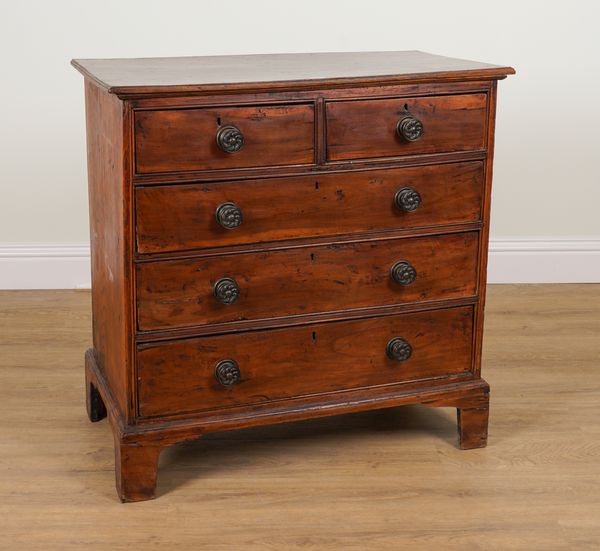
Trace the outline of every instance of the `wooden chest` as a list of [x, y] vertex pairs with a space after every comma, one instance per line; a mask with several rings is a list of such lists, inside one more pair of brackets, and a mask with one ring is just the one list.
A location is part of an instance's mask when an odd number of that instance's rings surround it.
[[93, 348], [86, 352], [86, 392], [89, 418], [95, 422], [108, 415], [115, 438], [117, 490], [124, 502], [154, 497], [158, 457], [164, 447], [216, 431], [413, 403], [457, 407], [460, 446], [465, 449], [486, 445], [489, 389], [480, 372], [497, 81], [514, 69], [414, 52], [357, 53], [72, 61], [85, 77], [93, 292]]

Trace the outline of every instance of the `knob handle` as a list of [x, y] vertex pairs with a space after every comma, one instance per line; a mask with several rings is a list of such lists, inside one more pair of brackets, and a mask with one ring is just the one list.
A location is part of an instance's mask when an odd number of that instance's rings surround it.
[[417, 274], [416, 269], [408, 261], [402, 260], [395, 263], [390, 270], [390, 274], [393, 280], [398, 284], [406, 286], [412, 284], [416, 280]]
[[410, 115], [404, 115], [398, 122], [396, 126], [396, 131], [398, 136], [408, 141], [418, 141], [423, 135], [424, 130], [422, 122]]
[[216, 140], [218, 145], [221, 150], [227, 153], [231, 153], [239, 151], [244, 146], [244, 136], [238, 128], [232, 125], [226, 125], [220, 127], [216, 135]]
[[242, 211], [239, 206], [232, 202], [227, 202], [218, 206], [215, 213], [216, 219], [221, 226], [226, 229], [233, 229], [239, 227], [243, 221], [243, 216]]
[[236, 361], [232, 359], [225, 359], [218, 362], [215, 367], [215, 376], [219, 383], [224, 386], [229, 387], [239, 383], [241, 380], [241, 371]]
[[419, 208], [422, 202], [421, 196], [414, 188], [406, 187], [397, 191], [394, 198], [394, 203], [399, 210], [405, 212], [412, 212]]
[[217, 300], [222, 303], [228, 305], [235, 303], [239, 299], [240, 290], [235, 280], [228, 277], [218, 279], [214, 286], [214, 295]]
[[412, 354], [412, 348], [410, 344], [404, 339], [400, 337], [393, 337], [387, 344], [386, 349], [386, 353], [389, 359], [401, 362], [408, 360]]

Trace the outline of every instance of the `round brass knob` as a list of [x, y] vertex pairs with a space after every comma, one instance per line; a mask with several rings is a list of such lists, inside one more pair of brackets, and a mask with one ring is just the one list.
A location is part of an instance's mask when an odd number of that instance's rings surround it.
[[403, 260], [395, 263], [390, 270], [390, 274], [393, 280], [397, 283], [404, 286], [412, 284], [416, 280], [417, 274], [416, 269], [407, 261]]
[[421, 196], [414, 188], [406, 187], [397, 191], [394, 198], [395, 207], [404, 212], [412, 212], [419, 208], [422, 202]]
[[215, 213], [216, 219], [221, 226], [226, 229], [233, 229], [239, 227], [243, 221], [243, 215], [239, 206], [232, 202], [227, 202], [218, 206]]
[[219, 383], [224, 386], [229, 387], [239, 383], [241, 380], [241, 371], [236, 361], [232, 359], [225, 359], [218, 362], [215, 367], [215, 376]]
[[396, 131], [398, 136], [408, 141], [418, 141], [423, 135], [424, 130], [422, 122], [410, 115], [406, 115], [399, 120], [396, 126]]
[[218, 145], [222, 151], [229, 153], [237, 152], [244, 146], [244, 136], [238, 128], [232, 125], [226, 125], [220, 127], [216, 135], [216, 140]]
[[228, 305], [235, 303], [239, 299], [240, 290], [235, 280], [228, 277], [218, 279], [214, 286], [214, 295], [217, 300], [222, 303]]
[[408, 360], [412, 354], [412, 348], [410, 344], [404, 339], [400, 337], [393, 337], [387, 344], [386, 349], [386, 353], [389, 359], [401, 362]]

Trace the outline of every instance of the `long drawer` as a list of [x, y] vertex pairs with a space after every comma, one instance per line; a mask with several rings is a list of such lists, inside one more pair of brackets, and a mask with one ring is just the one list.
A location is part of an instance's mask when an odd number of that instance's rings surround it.
[[410, 302], [464, 297], [475, 295], [479, 232], [472, 232], [413, 238], [393, 238], [315, 246], [307, 246], [278, 250], [164, 261], [141, 262], [137, 267], [138, 329], [151, 330], [245, 320], [256, 320], [312, 313], [392, 305]]
[[327, 159], [331, 161], [463, 151], [485, 149], [487, 106], [487, 94], [475, 94], [344, 101], [328, 102], [326, 106], [327, 127]]
[[480, 221], [483, 183], [483, 162], [476, 161], [427, 166], [289, 178], [276, 178], [216, 183], [141, 187], [136, 190], [137, 249], [139, 253], [155, 253], [262, 242], [394, 229], [409, 229]]
[[306, 395], [332, 392], [358, 388], [418, 381], [468, 374], [472, 368], [471, 355], [473, 323], [473, 308], [469, 306], [343, 322], [334, 322], [282, 329], [199, 338], [160, 344], [141, 345], [137, 351], [137, 379], [139, 415], [143, 417], [162, 416], [267, 402]]

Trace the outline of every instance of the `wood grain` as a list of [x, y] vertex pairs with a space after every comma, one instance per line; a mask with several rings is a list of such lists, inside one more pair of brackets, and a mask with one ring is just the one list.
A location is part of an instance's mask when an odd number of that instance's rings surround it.
[[[139, 412], [144, 417], [223, 408], [239, 405], [259, 403], [341, 390], [406, 382], [469, 373], [471, 369], [472, 306], [364, 320], [314, 325], [296, 328], [192, 339], [163, 344], [142, 346], [137, 354], [138, 364]], [[235, 359], [241, 372], [241, 382], [225, 388], [215, 378], [215, 365], [223, 359]], [[386, 345], [393, 337], [403, 337], [412, 347], [412, 356], [403, 362], [387, 358]]]
[[[323, 174], [290, 178], [275, 178], [200, 184], [138, 187], [136, 193], [137, 247], [139, 253], [145, 254], [303, 238], [336, 235], [347, 233], [420, 228], [480, 221], [483, 190], [483, 162], [470, 162], [381, 170], [371, 170], [331, 175]], [[243, 221], [241, 226], [233, 230], [222, 228], [214, 217], [218, 206], [233, 201], [242, 211]], [[422, 205], [413, 212], [400, 211], [393, 203], [396, 191], [409, 187], [420, 193]]]
[[[327, 160], [338, 161], [353, 159], [409, 155], [484, 149], [486, 145], [487, 94], [471, 94], [430, 97], [416, 97], [330, 102], [326, 102]], [[396, 129], [397, 122], [407, 112], [423, 124], [423, 136], [416, 141], [408, 141], [398, 136]]]
[[[312, 89], [285, 91], [276, 88], [259, 92], [219, 92], [214, 95], [195, 95], [175, 96], [168, 94], [151, 98], [145, 97], [127, 102], [135, 110], [192, 109], [247, 105], [287, 105], [291, 103], [316, 103], [317, 161], [320, 172], [337, 172], [364, 168], [369, 170], [376, 162], [381, 168], [390, 167], [411, 166], [444, 162], [480, 159], [485, 158], [485, 151], [461, 151], [423, 155], [408, 155], [392, 158], [386, 157], [374, 158], [367, 160], [353, 159], [348, 161], [326, 162], [325, 156], [324, 115], [324, 102], [328, 100], [379, 99], [486, 93], [490, 90], [495, 80], [478, 81], [428, 82], [417, 84], [357, 85], [353, 87]], [[265, 167], [178, 172], [134, 174], [134, 183], [147, 185], [167, 183], [228, 180], [242, 178], [256, 178], [291, 175], [312, 174], [316, 171], [314, 165], [296, 165], [292, 166]]]
[[[271, 166], [313, 164], [315, 160], [315, 112], [313, 104], [233, 107], [229, 106], [179, 110], [175, 109], [138, 111], [134, 114], [136, 173], [158, 173]], [[217, 144], [216, 136], [220, 126], [233, 125], [243, 134], [245, 142], [241, 150], [231, 153], [222, 151]]]
[[129, 178], [129, 156], [123, 152], [129, 135], [126, 107], [119, 99], [86, 81], [85, 87], [90, 225], [91, 257], [94, 315], [94, 345], [104, 372], [112, 387], [115, 399], [122, 415], [130, 419], [131, 390], [129, 369], [132, 364], [132, 337], [133, 325], [131, 300], [132, 286], [131, 282], [133, 246], [131, 242], [131, 186]]
[[600, 285], [489, 286], [483, 356], [484, 370], [493, 387], [489, 447], [465, 453], [454, 447], [456, 428], [454, 409], [410, 406], [209, 435], [198, 441], [166, 448], [159, 460], [158, 500], [122, 506], [114, 491], [114, 458], [112, 433], [106, 421], [90, 425], [85, 412], [81, 351], [91, 345], [91, 293], [66, 291], [5, 291], [0, 293], [0, 481], [0, 549], [43, 551], [170, 549], [326, 550], [441, 549], [452, 551], [552, 549], [558, 551], [596, 551], [600, 546], [600, 431], [598, 369], [600, 358]]
[[474, 354], [477, 373], [481, 373], [481, 361], [487, 282], [487, 271], [488, 259], [492, 189], [493, 164], [495, 135], [497, 92], [497, 83], [494, 81], [488, 96], [488, 117], [487, 138], [488, 156], [485, 162], [485, 179], [487, 183], [484, 194], [482, 209], [483, 226], [479, 243], [479, 254], [480, 262], [478, 276], [478, 287], [480, 291], [480, 300], [476, 309], [475, 320], [476, 330], [474, 342]]
[[416, 51], [394, 52], [347, 52], [325, 53], [186, 57], [127, 59], [74, 59], [71, 64], [83, 74], [111, 92], [125, 97], [148, 96], [172, 94], [214, 93], [220, 90], [259, 90], [316, 88], [337, 85], [350, 86], [356, 83], [381, 83], [474, 80], [501, 78], [514, 73], [513, 68], [447, 57]]
[[[273, 318], [294, 315], [471, 296], [476, 294], [478, 232], [461, 233], [419, 238], [395, 239], [295, 248], [269, 252], [237, 254], [227, 254], [217, 257], [141, 263], [137, 265], [137, 309], [138, 329], [147, 331], [174, 327], [197, 326], [220, 322]], [[234, 304], [223, 304], [214, 297], [215, 283], [224, 277], [233, 278], [240, 289], [239, 297]], [[395, 263], [403, 260], [409, 262], [417, 272], [416, 280], [410, 285], [400, 285], [391, 279], [390, 270]]]

